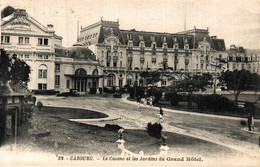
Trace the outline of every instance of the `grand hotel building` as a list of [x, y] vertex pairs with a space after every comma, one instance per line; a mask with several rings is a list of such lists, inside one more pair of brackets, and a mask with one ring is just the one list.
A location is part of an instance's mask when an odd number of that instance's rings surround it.
[[[138, 31], [134, 29], [130, 30], [121, 30], [119, 26], [119, 21], [103, 21], [101, 18], [101, 21], [81, 29], [78, 38], [78, 42], [91, 49], [97, 57], [100, 64], [104, 67], [103, 70], [105, 77], [104, 82], [104, 86], [117, 86], [121, 87], [125, 85], [131, 85], [137, 81], [137, 84], [141, 86], [147, 83], [140, 76], [140, 72], [148, 70], [156, 70], [160, 69], [163, 71], [173, 72], [173, 75], [182, 72], [210, 72], [214, 74], [226, 69], [226, 65], [218, 60], [227, 60], [227, 54], [224, 41], [223, 39], [219, 39], [215, 36], [209, 36], [209, 32], [208, 29], [197, 29], [195, 26], [192, 30], [176, 33], [168, 33], [154, 32]], [[163, 81], [157, 84], [163, 86], [169, 84], [166, 77]]]
[[[130, 30], [122, 30], [119, 25], [119, 21], [107, 21], [101, 20], [98, 22], [81, 29], [77, 41], [77, 45], [67, 48], [62, 47], [62, 37], [55, 34], [53, 25], [44, 26], [32, 17], [23, 9], [16, 9], [9, 15], [1, 19], [1, 48], [4, 48], [10, 56], [16, 56], [26, 61], [31, 67], [30, 81], [27, 86], [31, 90], [51, 90], [59, 92], [67, 92], [71, 89], [76, 89], [82, 94], [89, 93], [91, 88], [98, 89], [99, 87], [114, 86], [122, 87], [126, 85], [132, 85], [137, 82], [138, 86], [146, 85], [146, 81], [140, 76], [140, 72], [147, 71], [158, 70], [170, 72], [174, 75], [180, 73], [191, 72], [189, 73], [205, 72], [209, 72], [215, 75], [223, 70], [234, 69], [230, 67], [233, 62], [225, 63], [219, 60], [230, 61], [231, 55], [239, 55], [233, 51], [227, 51], [223, 39], [219, 39], [215, 36], [209, 36], [209, 29], [193, 29], [177, 33], [169, 33], [138, 31], [134, 29]], [[158, 83], [158, 86], [170, 85], [166, 77], [164, 80]], [[248, 61], [255, 60], [259, 60], [259, 55], [255, 55]], [[254, 69], [253, 64], [250, 69]]]

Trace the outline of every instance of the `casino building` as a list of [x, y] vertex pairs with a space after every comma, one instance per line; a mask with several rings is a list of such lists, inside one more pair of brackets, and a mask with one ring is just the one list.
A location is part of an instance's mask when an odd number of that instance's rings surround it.
[[50, 24], [46, 26], [44, 26], [27, 14], [27, 12], [23, 9], [16, 9], [11, 14], [6, 17], [2, 18], [1, 23], [1, 48], [5, 49], [7, 53], [11, 56], [16, 56], [24, 60], [31, 67], [30, 80], [28, 84], [28, 88], [32, 90], [49, 90], [54, 89], [54, 85], [53, 78], [54, 80], [55, 52], [54, 48], [56, 40], [61, 44], [62, 37], [56, 35], [54, 29], [53, 25]]
[[[226, 64], [218, 60], [227, 60], [227, 54], [224, 41], [223, 39], [219, 39], [215, 36], [209, 36], [209, 32], [208, 29], [197, 29], [195, 26], [192, 30], [176, 33], [166, 33], [156, 32], [138, 31], [134, 29], [130, 30], [121, 30], [119, 27], [119, 21], [105, 21], [101, 19], [101, 21], [81, 29], [78, 38], [78, 42], [91, 49], [97, 57], [98, 60], [104, 68], [104, 86], [117, 86], [122, 87], [125, 85], [132, 85], [136, 82], [141, 86], [146, 84], [144, 79], [139, 76], [142, 71], [157, 70], [172, 72], [173, 74], [183, 72], [210, 72], [214, 74], [226, 69]], [[164, 86], [169, 84], [166, 77], [159, 85]]]
[[33, 91], [69, 92], [71, 89], [75, 89], [82, 94], [88, 93], [91, 88], [97, 89], [103, 86], [103, 74], [102, 67], [91, 50], [86, 47], [79, 45], [68, 48], [62, 48], [62, 37], [55, 35], [54, 26], [50, 24], [46, 26], [43, 25], [33, 18], [23, 9], [14, 9], [11, 7], [6, 7], [2, 13], [9, 12], [7, 16], [2, 18], [1, 23], [1, 48], [5, 49], [10, 56], [16, 56], [21, 59], [22, 59], [31, 67], [30, 80], [28, 84], [28, 88]]

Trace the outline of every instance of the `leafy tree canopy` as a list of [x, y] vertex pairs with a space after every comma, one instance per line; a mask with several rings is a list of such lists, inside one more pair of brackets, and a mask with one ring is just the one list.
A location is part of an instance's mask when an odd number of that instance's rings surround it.
[[30, 67], [27, 63], [22, 60], [15, 57], [13, 59], [14, 61], [11, 67], [10, 74], [11, 72], [11, 78], [13, 82], [21, 81], [27, 83], [29, 81]]
[[158, 71], [143, 71], [145, 72], [141, 72], [140, 75], [142, 78], [146, 79], [148, 85], [149, 84], [153, 84], [160, 81], [161, 79], [161, 73]]
[[181, 80], [180, 78], [176, 85], [172, 85], [175, 89], [185, 91], [191, 92], [195, 90], [205, 90], [206, 88], [206, 86], [212, 85], [212, 81], [213, 79], [211, 74], [210, 73], [196, 74], [187, 73], [183, 75], [182, 76]]
[[243, 69], [244, 70], [240, 70], [228, 71], [222, 72], [218, 79], [219, 79], [220, 83], [220, 85], [226, 86], [228, 90], [233, 90], [235, 99], [236, 107], [238, 107], [238, 97], [241, 92], [247, 90], [259, 90], [259, 77], [257, 74], [253, 74], [248, 71]]

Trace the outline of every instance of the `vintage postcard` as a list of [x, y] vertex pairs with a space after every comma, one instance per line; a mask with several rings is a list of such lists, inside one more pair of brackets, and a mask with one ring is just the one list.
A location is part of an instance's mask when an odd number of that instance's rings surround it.
[[260, 166], [260, 92], [260, 0], [103, 0], [0, 0], [1, 12], [0, 101], [0, 166], [163, 166]]

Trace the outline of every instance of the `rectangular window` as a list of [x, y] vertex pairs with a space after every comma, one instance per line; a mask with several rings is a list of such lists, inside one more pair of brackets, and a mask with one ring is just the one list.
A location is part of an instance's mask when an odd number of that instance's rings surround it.
[[46, 55], [45, 54], [44, 59], [48, 59], [48, 55]]
[[113, 67], [117, 67], [117, 62], [114, 62], [113, 65]]
[[47, 70], [39, 69], [38, 74], [38, 78], [47, 78]]
[[60, 71], [60, 64], [55, 64], [55, 71]]
[[67, 80], [66, 83], [66, 88], [69, 89], [70, 89], [70, 80]]
[[119, 79], [119, 87], [121, 88], [123, 85], [123, 80], [121, 79]]
[[43, 78], [47, 78], [47, 70], [43, 70]]
[[4, 41], [4, 36], [1, 36], [1, 43], [5, 42]]
[[43, 42], [42, 38], [38, 38], [38, 45], [42, 45], [43, 43]]
[[120, 61], [120, 67], [122, 67], [122, 61]]
[[203, 64], [201, 64], [201, 70], [203, 70]]
[[10, 36], [5, 36], [5, 43], [10, 43]]
[[107, 62], [107, 67], [110, 67], [110, 62]]
[[165, 86], [166, 86], [167, 82], [166, 79], [163, 79], [162, 81], [162, 85]]
[[38, 89], [41, 90], [47, 90], [47, 84], [39, 83], [38, 85]]
[[19, 37], [18, 39], [18, 43], [21, 44], [23, 44], [23, 37]]
[[29, 37], [25, 37], [25, 44], [29, 44]]
[[43, 86], [43, 90], [47, 90], [47, 84], [43, 84], [42, 88]]
[[29, 55], [25, 55], [25, 58], [29, 58]]
[[198, 70], [198, 64], [196, 64], [196, 70]]
[[43, 70], [39, 69], [38, 74], [38, 78], [42, 78], [43, 74], [42, 76]]
[[42, 55], [38, 55], [38, 59], [42, 59], [44, 57]]
[[60, 76], [59, 75], [55, 75], [55, 85], [58, 86], [60, 85]]
[[44, 39], [44, 45], [48, 45], [48, 39]]
[[22, 55], [21, 53], [20, 58], [23, 58], [23, 54]]

